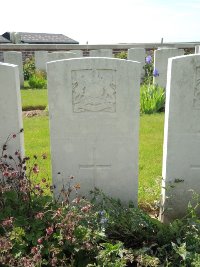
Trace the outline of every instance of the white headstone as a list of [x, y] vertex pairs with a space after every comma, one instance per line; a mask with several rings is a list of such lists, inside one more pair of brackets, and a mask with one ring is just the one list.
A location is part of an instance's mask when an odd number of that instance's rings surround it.
[[200, 52], [200, 46], [198, 45], [199, 46], [195, 46], [195, 54], [199, 54]]
[[48, 62], [53, 61], [72, 58], [76, 58], [80, 57], [75, 53], [69, 52], [51, 52], [53, 53], [48, 53], [47, 58]]
[[127, 58], [128, 60], [137, 61], [141, 63], [141, 77], [143, 78], [145, 74], [144, 66], [145, 64], [145, 57], [146, 53], [144, 48], [130, 48], [132, 49], [128, 49], [128, 54]]
[[71, 50], [69, 51], [78, 55], [78, 57], [83, 57], [83, 51], [81, 50]]
[[160, 48], [154, 52], [154, 69], [158, 70], [159, 76], [153, 78], [153, 83], [158, 85], [164, 88], [166, 88], [167, 76], [167, 71], [168, 59], [172, 57], [184, 55], [184, 51], [183, 49], [169, 48]]
[[107, 57], [112, 58], [113, 56], [113, 54], [112, 49], [100, 49], [96, 50], [90, 50], [90, 57]]
[[51, 148], [54, 184], [56, 185], [56, 194], [58, 194], [63, 184], [67, 182], [67, 177], [71, 175], [75, 175], [75, 181], [80, 183], [82, 195], [88, 195], [88, 192], [95, 187], [102, 189], [105, 193], [115, 198], [119, 198], [124, 202], [133, 201], [137, 206], [138, 182], [138, 150], [139, 104], [140, 68], [140, 63], [118, 59], [98, 58], [87, 58], [66, 60], [47, 63], [48, 85], [49, 111], [50, 116]]
[[23, 68], [22, 53], [20, 52], [13, 51], [3, 52], [4, 58], [4, 62], [7, 63], [13, 64], [18, 66], [19, 70], [20, 84], [21, 87], [24, 87], [24, 81]]
[[45, 71], [46, 73], [46, 67], [47, 59], [48, 51], [35, 51], [35, 68], [38, 70]]
[[0, 90], [1, 94], [0, 101], [0, 149], [2, 152], [2, 148], [9, 135], [11, 139], [8, 144], [7, 149], [7, 155], [15, 156], [13, 155], [18, 149], [22, 156], [24, 155], [23, 149], [24, 145], [23, 140], [23, 133], [16, 136], [16, 138], [12, 138], [13, 134], [17, 133], [23, 128], [21, 104], [20, 87], [19, 75], [18, 66], [4, 63], [0, 63]]
[[195, 190], [200, 195], [200, 55], [188, 55], [169, 59], [168, 68], [168, 76], [166, 92], [165, 130], [164, 135], [163, 168], [163, 187], [162, 198], [164, 213], [161, 217], [163, 221], [169, 221], [175, 218], [181, 217], [185, 215], [188, 203], [191, 199], [192, 192], [188, 191], [191, 189]]

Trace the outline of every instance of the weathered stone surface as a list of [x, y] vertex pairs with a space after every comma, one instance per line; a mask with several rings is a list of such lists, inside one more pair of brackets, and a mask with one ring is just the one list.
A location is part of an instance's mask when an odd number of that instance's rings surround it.
[[140, 63], [125, 60], [102, 58], [91, 58], [87, 58], [64, 60], [63, 61], [51, 62], [47, 64], [48, 82], [48, 90], [51, 138], [51, 145], [53, 173], [53, 181], [56, 186], [56, 194], [58, 194], [63, 184], [67, 184], [67, 178], [71, 175], [75, 176], [75, 182], [80, 183], [81, 188], [80, 193], [87, 196], [89, 191], [95, 187], [102, 189], [105, 193], [115, 198], [119, 198], [124, 202], [132, 201], [137, 205], [138, 183], [138, 150], [139, 104]]
[[195, 46], [195, 54], [199, 54], [200, 52], [200, 46], [198, 45], [199, 46]]
[[113, 56], [112, 49], [99, 49], [97, 50], [90, 50], [90, 57], [107, 57], [112, 58]]
[[14, 156], [14, 153], [18, 150], [23, 155], [24, 154], [23, 150], [24, 146], [23, 139], [23, 133], [16, 136], [16, 138], [12, 138], [13, 134], [17, 133], [23, 128], [22, 119], [21, 103], [19, 75], [18, 66], [4, 63], [0, 63], [0, 90], [1, 94], [0, 101], [0, 150], [2, 151], [3, 145], [10, 135], [11, 139], [8, 144], [7, 149], [7, 155], [11, 155]]
[[189, 55], [169, 59], [168, 68], [168, 76], [166, 92], [165, 130], [164, 137], [163, 160], [163, 182], [162, 199], [165, 211], [163, 215], [161, 215], [162, 220], [166, 222], [178, 217], [182, 217], [186, 212], [188, 203], [191, 199], [192, 192], [189, 189], [195, 190], [200, 195], [200, 55]]
[[45, 71], [46, 73], [46, 65], [47, 61], [48, 51], [35, 51], [35, 66], [37, 70]]
[[24, 80], [23, 69], [22, 52], [10, 51], [6, 52], [3, 53], [4, 58], [4, 62], [7, 63], [13, 64], [18, 66], [19, 70], [20, 84], [21, 87], [24, 87]]
[[167, 73], [168, 59], [172, 57], [184, 55], [184, 51], [183, 49], [169, 48], [160, 48], [154, 52], [154, 68], [158, 70], [159, 76], [153, 78], [153, 83], [158, 85], [164, 88], [166, 88], [167, 77]]
[[137, 61], [141, 63], [141, 78], [143, 78], [145, 74], [144, 68], [145, 62], [145, 58], [146, 52], [144, 48], [130, 48], [132, 49], [128, 49], [128, 54], [127, 58], [128, 60]]
[[69, 51], [78, 55], [78, 57], [83, 57], [83, 51], [81, 50], [71, 50]]
[[53, 61], [72, 58], [76, 58], [80, 57], [75, 53], [69, 52], [51, 52], [53, 53], [48, 53], [47, 58], [48, 62]]

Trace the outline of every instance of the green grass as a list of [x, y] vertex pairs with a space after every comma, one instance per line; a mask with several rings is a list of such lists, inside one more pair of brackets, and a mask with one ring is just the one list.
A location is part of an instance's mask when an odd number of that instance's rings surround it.
[[139, 202], [143, 204], [152, 203], [154, 200], [159, 199], [161, 187], [162, 162], [163, 143], [164, 125], [164, 113], [157, 113], [150, 115], [142, 115], [140, 118], [140, 127], [139, 150]]
[[31, 110], [41, 109], [41, 110], [45, 109], [48, 104], [47, 89], [22, 89], [21, 91], [22, 107], [22, 111]]
[[[140, 116], [140, 130], [139, 153], [139, 201], [140, 205], [148, 208], [148, 203], [152, 204], [154, 200], [158, 199], [160, 194], [161, 184], [160, 186], [161, 179], [162, 157], [163, 134], [164, 120], [164, 112], [159, 114], [145, 115]], [[50, 151], [50, 147], [48, 117], [46, 116], [41, 116], [39, 117], [24, 118], [24, 125], [25, 143], [26, 155], [33, 156], [34, 155], [38, 155], [39, 165], [41, 171], [38, 177], [35, 177], [36, 181], [38, 181], [44, 177], [51, 180], [51, 172]], [[46, 152], [49, 157], [45, 160], [41, 159], [41, 155]]]
[[[50, 147], [49, 126], [49, 118], [46, 116], [41, 116], [37, 117], [33, 117], [29, 118], [25, 117], [23, 120], [24, 128], [25, 150], [25, 156], [29, 156], [33, 159], [34, 154], [38, 157], [36, 161], [38, 163], [40, 171], [38, 175], [34, 177], [36, 182], [38, 182], [43, 178], [45, 178], [51, 182], [51, 168]], [[47, 159], [43, 159], [42, 155], [44, 154], [47, 156]]]

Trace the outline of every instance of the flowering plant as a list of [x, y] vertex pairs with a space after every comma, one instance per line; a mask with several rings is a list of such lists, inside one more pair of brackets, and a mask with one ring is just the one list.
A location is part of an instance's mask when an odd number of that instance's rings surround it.
[[[36, 156], [33, 157], [34, 163], [31, 165], [31, 159], [27, 157], [22, 158], [18, 150], [14, 156], [9, 155], [9, 141], [18, 135], [13, 133], [5, 142], [0, 159], [0, 263], [10, 266], [39, 266], [43, 265], [54, 266], [72, 266], [77, 262], [82, 261], [92, 263], [98, 250], [98, 242], [104, 238], [104, 231], [99, 222], [99, 214], [93, 210], [93, 205], [85, 199], [78, 196], [79, 184], [72, 185], [73, 177], [67, 179], [68, 188], [61, 191], [62, 198], [62, 202], [55, 201], [51, 194], [55, 187], [48, 184], [47, 179], [43, 178], [40, 183], [34, 183], [35, 177], [39, 172], [39, 166], [35, 162]], [[70, 194], [74, 191], [76, 195], [75, 199], [70, 201]], [[45, 193], [49, 189], [48, 195]], [[21, 134], [22, 130], [17, 134]]]
[[162, 111], [164, 110], [165, 100], [165, 94], [164, 89], [158, 86], [153, 84], [153, 77], [157, 77], [159, 76], [159, 72], [155, 67], [154, 69], [154, 64], [153, 59], [151, 55], [148, 55], [145, 60], [146, 63], [144, 67], [145, 71], [145, 75], [143, 84], [141, 85], [140, 94], [140, 109], [141, 113], [144, 113], [149, 114], [157, 112]]

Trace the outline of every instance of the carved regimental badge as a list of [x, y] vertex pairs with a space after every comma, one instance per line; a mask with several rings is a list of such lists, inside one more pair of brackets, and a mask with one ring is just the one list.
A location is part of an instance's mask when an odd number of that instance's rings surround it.
[[80, 70], [72, 70], [71, 74], [72, 82], [72, 106], [73, 112], [116, 112], [116, 70], [108, 69], [82, 69]]
[[196, 70], [195, 86], [194, 90], [194, 94], [193, 105], [194, 109], [200, 109], [200, 67], [197, 67]]

